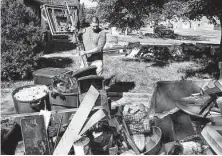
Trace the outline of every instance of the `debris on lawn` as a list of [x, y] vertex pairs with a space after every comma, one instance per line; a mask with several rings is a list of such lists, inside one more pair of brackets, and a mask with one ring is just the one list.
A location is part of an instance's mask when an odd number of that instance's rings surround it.
[[[192, 155], [197, 154], [209, 154], [212, 148], [219, 155], [222, 151], [219, 149], [222, 144], [220, 140], [222, 128], [218, 125], [222, 119], [220, 110], [221, 104], [216, 102], [222, 95], [222, 86], [220, 81], [186, 81], [158, 82], [155, 87], [150, 105], [146, 105], [138, 102], [128, 102], [122, 105], [117, 105], [111, 108], [111, 102], [116, 98], [109, 97], [104, 87], [104, 78], [100, 76], [84, 74], [87, 70], [75, 73], [84, 75], [72, 80], [74, 74], [58, 76], [53, 80], [58, 84], [63, 84], [64, 90], [60, 89], [62, 95], [71, 88], [76, 88], [76, 97], [78, 101], [68, 101], [67, 97], [56, 104], [63, 104], [65, 107], [56, 107], [55, 103], [49, 103], [52, 108], [45, 107], [40, 110], [28, 110], [20, 114], [10, 115], [1, 119], [1, 143], [2, 154], [27, 154], [31, 155], [35, 154], [72, 155], [90, 155], [94, 154], [99, 155], [138, 155], [142, 154], [149, 155], [188, 154]], [[187, 108], [192, 105], [200, 106], [200, 111], [194, 114], [181, 107], [181, 104], [186, 104]], [[217, 114], [204, 116], [199, 116], [204, 108], [204, 114], [217, 110]], [[55, 90], [49, 89], [50, 94]], [[77, 82], [73, 85], [73, 80]], [[209, 125], [211, 123], [216, 125]], [[48, 88], [53, 86], [55, 83]]]
[[126, 58], [122, 59], [128, 61], [128, 60], [149, 61], [159, 61], [164, 62], [175, 61], [194, 60], [197, 58], [205, 57], [208, 58], [213, 58], [216, 54], [219, 49], [219, 46], [215, 45], [202, 44], [198, 43], [196, 45], [189, 43], [183, 43], [180, 45], [141, 45], [140, 42], [131, 42], [127, 45], [126, 50]]

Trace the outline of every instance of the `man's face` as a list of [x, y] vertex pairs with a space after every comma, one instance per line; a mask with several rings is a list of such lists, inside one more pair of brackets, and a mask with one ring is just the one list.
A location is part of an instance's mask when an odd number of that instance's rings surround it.
[[96, 32], [99, 28], [99, 23], [93, 22], [92, 21], [91, 26], [92, 30]]

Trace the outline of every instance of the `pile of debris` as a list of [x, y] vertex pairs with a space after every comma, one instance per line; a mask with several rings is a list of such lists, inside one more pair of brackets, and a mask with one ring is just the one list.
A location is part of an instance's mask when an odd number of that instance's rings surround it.
[[140, 42], [132, 42], [134, 43], [129, 43], [127, 47], [126, 48], [126, 58], [123, 59], [126, 60], [131, 60], [152, 61], [160, 61], [164, 62], [175, 61], [186, 61], [198, 59], [203, 57], [210, 58], [214, 57], [219, 49], [219, 45], [204, 44], [198, 43], [196, 45], [192, 44], [183, 43], [180, 45], [141, 45]]
[[[95, 75], [91, 75], [82, 77], [83, 71], [74, 73], [77, 78], [77, 84], [71, 84], [68, 77], [57, 77], [54, 81], [58, 85], [52, 84], [60, 91], [59, 94], [65, 95], [65, 100], [59, 99], [61, 103], [51, 104], [52, 108], [57, 108], [59, 104], [67, 102], [70, 107], [75, 105], [75, 108], [69, 108], [55, 109], [49, 110], [44, 107], [40, 111], [10, 115], [1, 118], [1, 154], [11, 154], [21, 155], [25, 154], [32, 155], [48, 155], [53, 154], [65, 155], [69, 154], [82, 155], [101, 155], [130, 155], [149, 154], [147, 155], [170, 154], [212, 154], [211, 147], [216, 154], [222, 154], [222, 145], [221, 138], [222, 124], [221, 120], [222, 100], [222, 88], [221, 81], [213, 81], [205, 80], [197, 82], [193, 81], [186, 81], [158, 82], [154, 90], [149, 106], [139, 102], [127, 102], [122, 105], [111, 105], [110, 101], [112, 101], [102, 86], [103, 78]], [[79, 104], [73, 101], [69, 103], [66, 95], [58, 84], [64, 84], [62, 88], [67, 89], [73, 88], [77, 85]], [[34, 81], [43, 80], [43, 77], [39, 77]], [[44, 78], [44, 83], [52, 83]], [[94, 68], [90, 67], [92, 71], [96, 72]], [[84, 68], [84, 73], [89, 71]], [[96, 82], [97, 80], [101, 83]]]

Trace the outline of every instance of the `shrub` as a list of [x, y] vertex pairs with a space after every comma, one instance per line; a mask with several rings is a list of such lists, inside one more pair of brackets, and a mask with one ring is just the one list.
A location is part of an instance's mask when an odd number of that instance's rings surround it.
[[2, 59], [1, 70], [2, 80], [15, 80], [28, 79], [32, 77], [32, 72], [38, 67], [36, 62], [40, 55], [42, 54], [43, 48], [41, 40], [42, 32], [39, 25], [40, 21], [34, 13], [31, 8], [26, 7], [26, 6], [18, 1], [10, 0], [2, 0], [1, 19], [1, 26], [2, 32], [1, 41]]

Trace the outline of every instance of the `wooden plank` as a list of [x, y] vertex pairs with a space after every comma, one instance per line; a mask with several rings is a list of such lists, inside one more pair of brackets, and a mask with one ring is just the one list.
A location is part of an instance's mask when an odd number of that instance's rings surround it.
[[[1, 115], [2, 118], [21, 118], [27, 116], [32, 116], [39, 115], [40, 112], [33, 112], [35, 113], [30, 113], [16, 114], [5, 115]], [[67, 113], [72, 112], [70, 113], [74, 112], [73, 113], [77, 111], [79, 109], [77, 108], [72, 108], [74, 109], [69, 109], [55, 110], [51, 111], [52, 114], [55, 114], [60, 113], [58, 114], [63, 113]]]
[[133, 98], [131, 97], [136, 98], [134, 97], [139, 98], [144, 98], [152, 96], [152, 94], [150, 93], [137, 93], [123, 92], [109, 92], [107, 93], [108, 97], [126, 97]]
[[69, 152], [74, 142], [78, 140], [79, 139], [79, 135], [78, 135], [87, 118], [95, 103], [99, 95], [99, 92], [92, 86], [91, 86], [85, 97], [82, 102], [79, 108], [75, 114], [69, 125], [66, 130], [60, 141], [53, 154], [54, 155], [67, 155]]
[[25, 151], [26, 155], [49, 155], [50, 153], [49, 143], [47, 133], [44, 122], [44, 119], [42, 115], [35, 115], [37, 116], [33, 116], [23, 117], [21, 120], [21, 127], [23, 139], [25, 147]]

